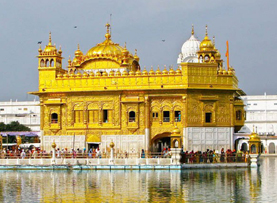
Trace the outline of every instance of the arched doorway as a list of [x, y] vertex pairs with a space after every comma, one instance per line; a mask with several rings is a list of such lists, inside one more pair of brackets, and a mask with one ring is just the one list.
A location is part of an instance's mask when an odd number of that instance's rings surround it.
[[241, 151], [245, 152], [248, 151], [247, 143], [243, 143], [241, 147]]
[[269, 154], [274, 154], [275, 152], [275, 145], [272, 141], [269, 145], [269, 151], [268, 149]]
[[151, 151], [154, 152], [162, 152], [164, 148], [171, 148], [170, 144], [171, 142], [171, 133], [166, 132], [166, 133], [159, 134], [157, 135], [153, 138], [152, 137], [151, 144]]

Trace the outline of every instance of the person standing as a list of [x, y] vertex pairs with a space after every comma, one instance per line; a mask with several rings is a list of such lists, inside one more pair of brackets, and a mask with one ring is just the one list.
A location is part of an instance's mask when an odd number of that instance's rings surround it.
[[21, 153], [21, 159], [25, 159], [26, 155], [25, 150], [24, 152], [24, 148]]
[[141, 158], [145, 158], [145, 154], [144, 149], [142, 149], [141, 156]]

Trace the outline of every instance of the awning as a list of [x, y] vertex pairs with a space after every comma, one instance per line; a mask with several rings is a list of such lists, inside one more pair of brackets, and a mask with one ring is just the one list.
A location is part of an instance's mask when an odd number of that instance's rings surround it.
[[89, 138], [88, 136], [87, 143], [100, 143], [101, 141], [101, 139], [96, 135], [91, 135]]
[[29, 137], [34, 137], [38, 136], [39, 132], [34, 131], [28, 132], [25, 131], [21, 132], [0, 132], [0, 134], [4, 137], [8, 136], [6, 135], [11, 136], [19, 136], [17, 135]]

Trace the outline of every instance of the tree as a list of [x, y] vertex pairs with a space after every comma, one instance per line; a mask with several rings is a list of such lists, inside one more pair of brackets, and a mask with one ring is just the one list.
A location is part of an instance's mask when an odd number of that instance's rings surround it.
[[6, 127], [5, 123], [1, 122], [0, 123], [0, 131], [3, 131], [1, 132], [6, 131]]
[[[3, 131], [30, 131], [32, 130], [28, 127], [19, 123], [18, 121], [12, 121], [12, 122], [6, 125], [6, 129]], [[1, 122], [0, 124], [0, 130], [1, 128]], [[5, 125], [4, 122], [3, 124]]]

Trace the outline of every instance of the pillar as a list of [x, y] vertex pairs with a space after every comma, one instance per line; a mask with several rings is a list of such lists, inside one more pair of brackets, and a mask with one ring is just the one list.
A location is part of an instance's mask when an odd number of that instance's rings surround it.
[[145, 98], [145, 151], [148, 152], [150, 151], [150, 144], [151, 140], [150, 133], [150, 107], [149, 98], [147, 95]]

